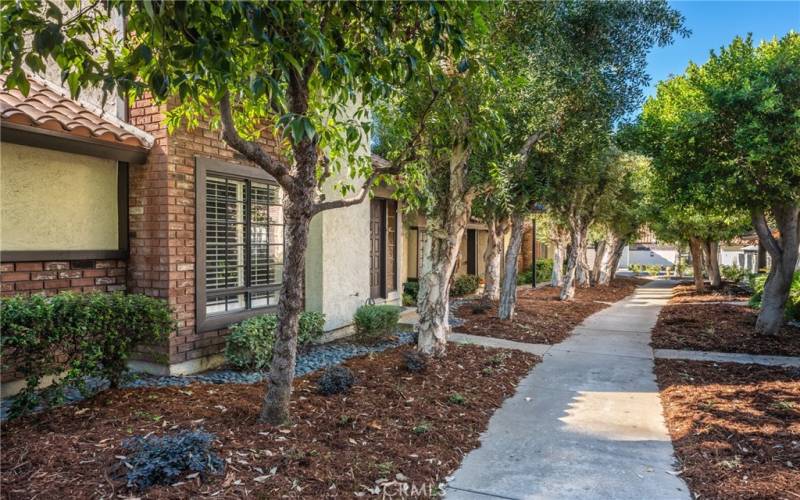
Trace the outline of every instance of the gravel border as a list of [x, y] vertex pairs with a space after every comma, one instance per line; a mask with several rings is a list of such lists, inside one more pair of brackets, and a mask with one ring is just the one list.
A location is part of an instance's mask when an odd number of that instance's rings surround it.
[[[400, 331], [392, 339], [371, 345], [363, 345], [350, 342], [336, 342], [313, 345], [304, 352], [298, 353], [295, 371], [295, 376], [301, 376], [313, 371], [342, 363], [348, 359], [372, 353], [382, 352], [387, 349], [414, 342], [414, 333], [409, 331]], [[148, 388], [155, 387], [186, 386], [193, 383], [218, 384], [249, 384], [261, 382], [266, 379], [266, 372], [245, 372], [223, 369], [195, 375], [177, 376], [160, 376], [141, 373], [133, 373], [129, 380], [121, 384], [122, 388]], [[107, 380], [90, 377], [86, 379], [87, 393], [92, 394], [106, 389], [110, 386]], [[72, 404], [85, 399], [84, 395], [74, 387], [66, 387], [64, 404]], [[0, 404], [0, 421], [6, 421], [14, 398], [3, 398]], [[43, 406], [36, 409], [35, 413], [44, 410]]]

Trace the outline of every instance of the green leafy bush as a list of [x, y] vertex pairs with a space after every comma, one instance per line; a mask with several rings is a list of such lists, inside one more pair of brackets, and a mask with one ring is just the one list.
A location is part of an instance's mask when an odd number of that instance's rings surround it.
[[480, 284], [480, 280], [478, 276], [469, 274], [464, 274], [456, 277], [453, 282], [451, 288], [451, 296], [458, 297], [472, 294], [477, 290]]
[[[27, 297], [19, 296], [1, 299], [0, 338], [5, 363], [25, 375], [26, 386], [15, 399], [12, 414], [16, 416], [31, 410], [44, 400], [48, 405], [63, 402], [63, 390], [66, 385], [72, 385], [83, 391], [85, 377], [90, 376], [108, 379], [113, 386], [117, 386], [126, 369], [126, 363], [136, 346], [154, 344], [168, 336], [175, 326], [170, 308], [165, 301], [141, 295], [117, 293], [94, 293], [82, 294], [66, 292], [48, 298], [37, 295]], [[53, 383], [43, 392], [36, 389], [45, 377], [53, 377]]]
[[[537, 284], [547, 282], [551, 280], [553, 269], [553, 259], [541, 259], [536, 261], [536, 280]], [[528, 284], [532, 284], [532, 269], [530, 268], [517, 275], [517, 285]]]
[[735, 266], [722, 265], [720, 268], [720, 272], [723, 278], [732, 282], [737, 283], [749, 278], [749, 273], [746, 269]]
[[[795, 271], [793, 277], [790, 289], [789, 297], [787, 301], [785, 312], [786, 318], [800, 321], [800, 271]], [[753, 294], [750, 299], [749, 304], [753, 307], [760, 308], [765, 285], [767, 278], [767, 274], [750, 275], [750, 286], [753, 291]]]
[[[230, 332], [226, 340], [225, 355], [227, 362], [236, 370], [258, 371], [267, 369], [271, 363], [278, 321], [276, 314], [265, 314], [246, 319], [229, 327]], [[325, 318], [324, 314], [317, 312], [304, 312], [300, 314], [298, 330], [298, 346], [304, 346], [322, 337]]]
[[373, 342], [389, 336], [394, 332], [399, 321], [399, 316], [402, 308], [391, 305], [364, 305], [358, 308], [353, 318], [356, 330], [356, 338], [363, 342]]
[[653, 264], [645, 266], [645, 270], [649, 275], [653, 276], [657, 276], [661, 271], [661, 266]]
[[404, 301], [406, 294], [413, 302], [412, 306], [416, 304], [418, 298], [419, 286], [419, 282], [412, 282], [411, 281], [403, 283], [403, 291]]
[[636, 273], [640, 272], [641, 268], [641, 266], [637, 264], [629, 264], [628, 269], [630, 271], [634, 273]]

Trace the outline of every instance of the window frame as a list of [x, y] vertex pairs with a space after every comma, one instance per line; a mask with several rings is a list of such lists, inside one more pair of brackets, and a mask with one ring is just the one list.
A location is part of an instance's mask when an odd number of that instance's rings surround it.
[[[222, 329], [252, 316], [277, 311], [277, 305], [267, 306], [210, 316], [206, 312], [208, 293], [206, 285], [206, 236], [206, 203], [207, 199], [206, 184], [207, 177], [218, 176], [234, 180], [251, 181], [281, 187], [274, 178], [262, 169], [255, 167], [230, 163], [206, 157], [196, 156], [195, 161], [195, 297], [195, 319], [197, 332], [204, 332]], [[232, 294], [239, 292], [247, 292], [257, 288], [269, 291], [281, 289], [282, 279], [281, 284], [252, 287], [240, 287], [226, 290]], [[251, 237], [249, 229], [249, 217], [246, 216], [247, 238]], [[285, 240], [284, 242], [284, 260], [285, 258]]]

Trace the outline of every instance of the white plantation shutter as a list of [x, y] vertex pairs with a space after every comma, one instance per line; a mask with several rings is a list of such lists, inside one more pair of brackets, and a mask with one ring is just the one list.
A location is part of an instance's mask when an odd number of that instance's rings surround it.
[[234, 179], [214, 175], [206, 177], [205, 238], [205, 257], [206, 315], [211, 316], [252, 309], [277, 305], [278, 290], [282, 280], [284, 248], [282, 196], [280, 188], [275, 185], [248, 180]]

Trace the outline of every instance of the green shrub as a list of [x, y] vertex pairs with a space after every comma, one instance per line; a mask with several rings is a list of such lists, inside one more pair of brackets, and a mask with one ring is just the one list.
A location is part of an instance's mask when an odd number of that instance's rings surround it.
[[472, 294], [477, 290], [480, 284], [480, 280], [478, 276], [469, 274], [464, 274], [456, 277], [453, 282], [451, 288], [451, 296], [458, 297]]
[[[553, 269], [553, 259], [541, 259], [536, 261], [536, 280], [537, 284], [547, 282], [551, 280]], [[517, 285], [528, 284], [532, 284], [532, 269], [528, 268], [517, 276]]]
[[404, 301], [406, 294], [413, 302], [412, 306], [416, 304], [418, 298], [419, 286], [419, 282], [412, 282], [410, 281], [403, 284], [403, 291]]
[[640, 270], [640, 265], [636, 264], [629, 264], [628, 269], [630, 271], [634, 273], [638, 273]]
[[379, 340], [386, 337], [394, 332], [399, 321], [399, 316], [402, 309], [401, 307], [390, 305], [364, 305], [358, 308], [353, 318], [356, 330], [356, 338], [363, 342], [371, 342]]
[[411, 296], [411, 295], [404, 293], [402, 295], [402, 305], [408, 307], [412, 307], [416, 306], [416, 299]]
[[308, 311], [301, 313], [299, 320], [298, 337], [298, 345], [303, 346], [308, 344], [321, 338], [324, 332], [325, 316], [324, 314], [319, 312]]
[[732, 282], [737, 283], [741, 282], [749, 277], [749, 273], [746, 269], [735, 266], [722, 265], [720, 268], [720, 272], [723, 278]]
[[[70, 384], [84, 391], [84, 378], [90, 376], [108, 379], [112, 386], [117, 386], [126, 369], [126, 362], [136, 346], [154, 344], [166, 337], [176, 327], [170, 309], [165, 301], [141, 295], [116, 293], [95, 293], [81, 294], [66, 292], [47, 298], [40, 296], [3, 298], [0, 304], [0, 339], [5, 364], [12, 366], [25, 376], [26, 386], [15, 399], [12, 414], [16, 416], [34, 409], [42, 400], [51, 405], [63, 402], [63, 388]], [[44, 377], [53, 377], [53, 382], [45, 391], [38, 391], [38, 387]]]
[[661, 266], [653, 264], [645, 266], [645, 270], [649, 275], [653, 276], [657, 276], [661, 271]]
[[[225, 355], [227, 361], [235, 370], [256, 371], [266, 370], [271, 362], [278, 320], [276, 314], [265, 314], [246, 319], [229, 327], [230, 332], [226, 340]], [[325, 318], [324, 314], [317, 312], [304, 312], [300, 314], [298, 330], [298, 346], [304, 346], [322, 337]]]
[[[788, 299], [786, 305], [785, 314], [787, 319], [792, 319], [800, 321], [800, 271], [794, 271]], [[750, 286], [753, 291], [753, 294], [750, 299], [749, 304], [753, 307], [760, 308], [764, 289], [767, 278], [767, 274], [755, 274], [750, 276]]]

